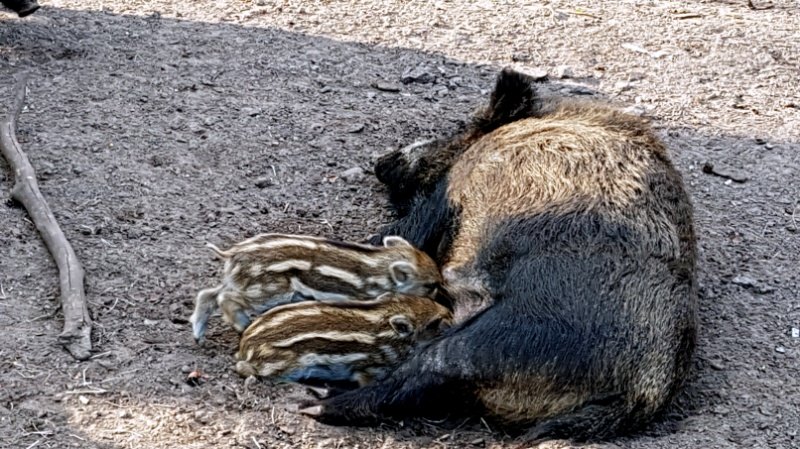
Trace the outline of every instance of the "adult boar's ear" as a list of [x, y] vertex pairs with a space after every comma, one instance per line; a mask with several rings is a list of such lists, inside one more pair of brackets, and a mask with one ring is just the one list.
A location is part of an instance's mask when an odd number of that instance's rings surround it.
[[478, 121], [478, 125], [488, 131], [495, 129], [505, 124], [529, 117], [536, 116], [541, 106], [541, 102], [533, 85], [534, 79], [527, 75], [509, 68], [505, 68], [499, 74], [492, 92], [489, 104]]

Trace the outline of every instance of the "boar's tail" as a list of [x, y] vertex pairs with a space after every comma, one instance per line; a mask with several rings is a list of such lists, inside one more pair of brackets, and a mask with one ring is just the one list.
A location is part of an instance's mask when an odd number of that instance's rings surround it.
[[226, 259], [230, 257], [231, 255], [229, 252], [221, 250], [220, 248], [215, 245], [211, 243], [206, 243], [206, 245], [205, 246], [209, 248], [215, 252], [215, 254], [221, 258]]

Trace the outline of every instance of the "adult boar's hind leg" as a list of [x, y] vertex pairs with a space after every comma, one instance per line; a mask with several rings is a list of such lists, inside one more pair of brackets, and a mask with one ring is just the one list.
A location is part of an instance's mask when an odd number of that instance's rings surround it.
[[[322, 422], [335, 425], [370, 426], [384, 420], [414, 417], [455, 418], [478, 414], [485, 411], [499, 418], [512, 420], [515, 428], [532, 424], [539, 426], [536, 436], [562, 433], [574, 428], [576, 438], [616, 429], [620, 420], [620, 395], [614, 392], [606, 394], [588, 393], [587, 387], [592, 381], [591, 367], [597, 355], [591, 348], [597, 339], [588, 332], [570, 332], [541, 320], [495, 305], [451, 332], [423, 348], [385, 380], [369, 386], [310, 404], [300, 411]], [[547, 420], [540, 420], [539, 413], [548, 415]], [[487, 403], [484, 399], [493, 397], [495, 402]]]

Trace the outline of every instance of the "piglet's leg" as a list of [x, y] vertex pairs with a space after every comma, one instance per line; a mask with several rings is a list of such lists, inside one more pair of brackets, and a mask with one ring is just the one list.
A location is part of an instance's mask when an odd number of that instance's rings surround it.
[[218, 287], [201, 290], [198, 294], [195, 301], [195, 307], [193, 313], [189, 319], [192, 324], [194, 340], [198, 343], [202, 342], [206, 331], [209, 318], [217, 308], [217, 297], [223, 287]]

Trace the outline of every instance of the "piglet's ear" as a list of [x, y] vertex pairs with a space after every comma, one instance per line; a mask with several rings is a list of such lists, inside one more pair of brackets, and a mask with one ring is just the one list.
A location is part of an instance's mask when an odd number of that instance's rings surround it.
[[401, 237], [397, 236], [387, 236], [383, 238], [383, 245], [386, 247], [397, 247], [402, 246], [413, 247], [408, 241]]
[[412, 264], [402, 261], [398, 261], [390, 264], [390, 271], [392, 279], [397, 286], [403, 286], [417, 278], [417, 270]]
[[390, 318], [389, 322], [392, 328], [398, 335], [402, 337], [406, 337], [412, 335], [414, 331], [414, 327], [412, 323], [409, 318], [403, 315], [395, 315]]

